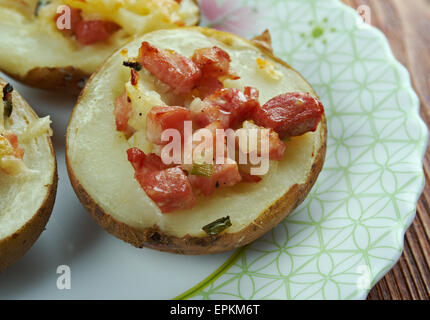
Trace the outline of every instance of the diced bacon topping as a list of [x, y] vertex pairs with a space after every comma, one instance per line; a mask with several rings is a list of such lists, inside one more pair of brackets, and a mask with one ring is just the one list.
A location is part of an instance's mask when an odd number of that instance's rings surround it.
[[202, 77], [199, 82], [197, 88], [197, 96], [203, 99], [209, 96], [219, 90], [223, 89], [224, 87], [223, 83], [217, 78], [203, 77]]
[[76, 24], [75, 30], [73, 30], [77, 40], [80, 44], [85, 45], [91, 45], [97, 43], [106, 41], [113, 33], [119, 29], [118, 25], [114, 23], [100, 20], [93, 20], [87, 21], [83, 20]]
[[[113, 33], [114, 33], [121, 28], [115, 23], [109, 21], [99, 20], [86, 20], [82, 19], [81, 12], [80, 10], [71, 8], [70, 12], [71, 26], [70, 34], [75, 36], [77, 41], [78, 42], [83, 45], [90, 45], [106, 41]], [[56, 15], [55, 20], [59, 19], [59, 15]]]
[[191, 103], [190, 107], [191, 117], [194, 124], [200, 128], [203, 128], [216, 121], [219, 121], [223, 129], [224, 128], [228, 128], [230, 121], [229, 113], [222, 110], [218, 105], [211, 103], [211, 101], [205, 99], [203, 101], [197, 98]]
[[144, 152], [137, 148], [132, 148], [127, 151], [128, 159], [131, 163], [134, 169], [142, 174], [150, 173], [148, 172], [163, 170], [169, 168], [163, 162], [161, 158], [157, 155], [153, 153], [146, 155]]
[[242, 181], [248, 183], [258, 183], [262, 181], [262, 179], [261, 177], [256, 175], [252, 175], [249, 173], [244, 172], [240, 171], [240, 174], [242, 178]]
[[299, 136], [311, 131], [315, 131], [322, 117], [324, 110], [322, 103], [308, 94], [305, 94], [296, 92], [294, 93], [288, 93], [280, 95], [270, 100], [256, 111], [254, 116], [255, 124], [275, 130], [279, 135], [281, 139], [288, 137]]
[[[193, 189], [206, 196], [213, 194], [217, 188], [230, 187], [240, 182], [257, 183], [262, 180], [262, 176], [252, 175], [254, 165], [244, 163], [238, 164], [229, 153], [227, 142], [233, 142], [232, 146], [236, 153], [236, 161], [241, 161], [244, 152], [249, 161], [255, 156], [281, 162], [286, 150], [286, 144], [281, 140], [287, 137], [298, 136], [310, 131], [315, 131], [324, 114], [324, 108], [320, 101], [307, 94], [299, 93], [288, 93], [279, 95], [261, 106], [259, 102], [259, 91], [252, 87], [245, 87], [243, 92], [235, 88], [224, 88], [222, 80], [227, 79], [239, 79], [230, 69], [231, 59], [227, 52], [217, 47], [198, 49], [190, 59], [173, 51], [158, 49], [144, 41], [139, 51], [138, 61], [159, 80], [158, 85], [162, 87], [170, 104], [187, 104], [194, 98], [188, 108], [177, 106], [154, 106], [146, 116], [146, 139], [152, 143], [152, 153], [147, 155], [136, 147], [127, 150], [128, 158], [135, 171], [135, 177], [145, 192], [157, 205], [165, 213], [193, 207], [195, 203]], [[163, 163], [161, 157], [163, 149], [171, 141], [162, 141], [162, 134], [168, 129], [173, 129], [181, 134], [182, 163], [168, 166]], [[115, 102], [115, 116], [117, 129], [129, 135], [133, 133], [133, 129], [128, 124], [132, 111], [132, 104], [125, 91]], [[226, 139], [226, 132], [223, 133], [224, 141], [217, 141], [217, 129], [236, 129], [236, 146], [233, 140]], [[192, 121], [191, 137], [184, 137], [185, 121]], [[133, 86], [139, 83], [139, 72], [133, 69], [131, 80]], [[219, 142], [224, 143], [224, 152], [218, 155], [216, 151]], [[188, 150], [185, 146], [192, 146], [192, 159], [188, 159]], [[263, 130], [267, 130], [269, 141], [263, 141]], [[246, 135], [246, 145], [241, 141], [242, 135]], [[249, 142], [251, 137], [257, 138], [256, 142]], [[208, 139], [208, 132], [212, 134], [213, 139]], [[257, 134], [251, 133], [252, 129], [257, 130]], [[170, 99], [173, 94], [176, 99]]]
[[232, 79], [238, 79], [239, 77], [233, 73], [230, 67], [231, 59], [228, 53], [216, 46], [211, 48], [204, 48], [196, 50], [192, 58], [193, 62], [200, 68], [204, 77], [213, 78], [217, 78], [224, 77]]
[[286, 150], [286, 146], [284, 142], [280, 139], [278, 134], [272, 130], [271, 131], [269, 135], [269, 159], [272, 160], [277, 161], [281, 161], [284, 155]]
[[[71, 31], [76, 30], [78, 24], [82, 22], [81, 12], [79, 9], [71, 8], [70, 12], [71, 24]], [[58, 17], [57, 15], [56, 20]]]
[[199, 190], [203, 195], [207, 196], [213, 193], [217, 188], [228, 187], [233, 186], [243, 180], [239, 172], [238, 166], [236, 162], [230, 159], [225, 159], [225, 164], [213, 164], [213, 173], [210, 177], [206, 177], [191, 175], [190, 174], [189, 179], [193, 187]]
[[4, 132], [4, 137], [8, 140], [13, 149], [13, 154], [12, 154], [14, 157], [22, 160], [24, 157], [24, 149], [20, 148], [19, 145], [18, 140], [18, 136], [15, 134], [10, 132], [6, 132], [5, 134]]
[[130, 81], [133, 86], [137, 86], [138, 84], [139, 79], [140, 77], [139, 73], [134, 69], [131, 69], [131, 77]]
[[190, 111], [184, 107], [174, 106], [154, 106], [150, 111], [147, 116], [146, 123], [146, 136], [149, 141], [155, 144], [162, 145], [167, 144], [169, 141], [162, 141], [161, 137], [164, 130], [171, 129], [175, 129], [179, 131], [183, 138], [184, 126], [184, 121], [190, 121], [191, 119]]
[[255, 99], [255, 95], [256, 89], [246, 88], [244, 93], [237, 89], [233, 88], [226, 88], [217, 91], [206, 99], [209, 102], [220, 107], [221, 111], [229, 114], [229, 128], [234, 128], [241, 124], [244, 121], [251, 118], [259, 104], [258, 100]]
[[114, 107], [114, 112], [116, 123], [116, 127], [118, 131], [123, 132], [128, 136], [133, 135], [134, 129], [129, 126], [128, 122], [132, 113], [132, 104], [130, 100], [127, 95], [125, 90], [124, 93], [115, 100]]
[[153, 200], [163, 213], [169, 213], [178, 210], [185, 209], [189, 209], [193, 207], [195, 203], [195, 199], [189, 179], [179, 167], [164, 168], [160, 158], [158, 161], [156, 155], [147, 155], [135, 147], [127, 151], [129, 160], [132, 164], [135, 170], [135, 177], [149, 198]]
[[227, 52], [215, 46], [211, 48], [204, 48], [196, 50], [191, 60], [199, 67], [202, 72], [202, 76], [197, 87], [200, 97], [204, 98], [220, 89], [224, 87], [220, 80], [221, 78], [232, 79], [240, 79], [237, 75], [233, 73], [230, 66], [231, 58]]
[[189, 93], [197, 84], [201, 77], [201, 71], [192, 60], [173, 51], [163, 50], [158, 49], [151, 45], [147, 42], [143, 42], [141, 47], [139, 50], [139, 60], [141, 64], [157, 78], [172, 88], [175, 93]]
[[204, 127], [217, 120], [220, 120], [223, 128], [235, 128], [241, 124], [242, 122], [251, 118], [256, 110], [259, 106], [258, 97], [258, 90], [253, 88], [247, 87], [243, 94], [240, 90], [233, 88], [225, 88], [217, 91], [199, 103], [192, 104], [190, 108], [193, 121], [200, 127]]

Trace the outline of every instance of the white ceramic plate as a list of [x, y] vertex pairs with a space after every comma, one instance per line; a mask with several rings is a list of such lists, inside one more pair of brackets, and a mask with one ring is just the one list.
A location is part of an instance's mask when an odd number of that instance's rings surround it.
[[[422, 158], [428, 139], [427, 129], [418, 115], [419, 102], [411, 86], [408, 73], [394, 58], [382, 33], [359, 22], [358, 14], [337, 0], [224, 0], [202, 0], [202, 24], [252, 37], [268, 27], [272, 33], [275, 53], [301, 72], [312, 84], [325, 104], [328, 117], [329, 139], [325, 167], [311, 193], [302, 205], [283, 223], [252, 245], [234, 252], [202, 257], [187, 257], [137, 249], [109, 235], [90, 218], [77, 199], [70, 185], [64, 162], [64, 141], [65, 131], [74, 101], [62, 95], [31, 89], [10, 80], [41, 116], [51, 115], [60, 176], [58, 195], [53, 214], [46, 230], [28, 254], [0, 276], [0, 299], [171, 299], [175, 297], [201, 299], [364, 299], [369, 290], [395, 263], [402, 252], [404, 233], [414, 218], [417, 200], [423, 188]], [[57, 283], [63, 274], [60, 266], [67, 266], [71, 273], [71, 289], [59, 289]]]

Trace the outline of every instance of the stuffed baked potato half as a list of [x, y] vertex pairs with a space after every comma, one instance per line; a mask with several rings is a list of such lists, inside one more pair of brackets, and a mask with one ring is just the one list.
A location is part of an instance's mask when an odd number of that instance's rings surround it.
[[4, 80], [0, 79], [0, 194], [0, 272], [4, 270], [29, 250], [44, 229], [52, 211], [56, 195], [57, 185], [57, 173], [56, 160], [50, 137], [51, 133], [49, 117], [40, 119], [19, 94], [8, 84]]
[[[136, 39], [109, 58], [91, 78], [82, 92], [72, 114], [67, 131], [66, 158], [69, 175], [76, 194], [91, 216], [106, 230], [117, 237], [137, 247], [146, 247], [179, 254], [212, 254], [243, 246], [260, 237], [277, 225], [304, 200], [322, 170], [326, 147], [326, 123], [323, 108], [311, 86], [295, 70], [272, 54], [269, 44], [263, 45], [231, 34], [205, 28], [193, 27], [152, 32]], [[241, 129], [267, 129], [269, 141], [266, 154], [271, 158], [268, 172], [258, 175], [251, 175], [247, 164], [241, 165], [235, 157], [222, 154], [225, 164], [213, 164], [192, 160], [190, 164], [164, 165], [163, 148], [167, 146], [160, 139], [161, 129], [175, 128], [184, 135], [177, 141], [185, 143], [185, 130], [180, 129], [185, 120], [191, 120], [192, 138], [203, 129], [231, 129], [236, 132]], [[210, 160], [215, 159], [214, 153], [210, 153]], [[233, 138], [233, 149], [238, 148]]]
[[107, 57], [135, 36], [158, 29], [196, 25], [200, 18], [199, 9], [196, 0], [147, 0], [143, 1], [121, 0], [89, 0], [85, 1], [75, 0], [0, 0], [0, 70], [32, 86], [46, 89], [63, 90], [79, 93], [86, 80]]

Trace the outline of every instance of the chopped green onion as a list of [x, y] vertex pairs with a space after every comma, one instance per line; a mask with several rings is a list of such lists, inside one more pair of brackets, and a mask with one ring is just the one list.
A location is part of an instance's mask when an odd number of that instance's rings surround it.
[[12, 99], [10, 95], [9, 94], [13, 91], [13, 87], [8, 83], [7, 85], [3, 87], [3, 94], [4, 112], [4, 116], [9, 117], [11, 116], [13, 109]]
[[217, 235], [219, 234], [228, 228], [232, 226], [232, 224], [229, 216], [226, 217], [222, 218], [221, 218], [207, 225], [202, 228], [207, 234], [213, 236], [213, 235]]
[[13, 87], [8, 83], [7, 82], [6, 86], [3, 87], [3, 100], [6, 101], [6, 98], [7, 94], [11, 93], [13, 91]]
[[212, 176], [214, 168], [213, 164], [204, 164], [194, 163], [192, 167], [191, 174], [193, 175], [205, 177], [209, 177]]
[[124, 66], [129, 67], [137, 71], [141, 71], [142, 70], [142, 66], [139, 62], [131, 61], [124, 61], [123, 64]]
[[13, 105], [11, 101], [4, 101], [4, 116], [9, 118], [11, 116], [13, 109]]
[[39, 11], [42, 7], [47, 5], [51, 3], [51, 1], [47, 0], [38, 0], [34, 13], [35, 16], [38, 17]]

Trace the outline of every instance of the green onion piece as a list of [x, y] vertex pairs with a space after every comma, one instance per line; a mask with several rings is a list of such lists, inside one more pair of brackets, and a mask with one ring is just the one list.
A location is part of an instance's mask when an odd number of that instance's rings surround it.
[[209, 177], [212, 176], [214, 168], [213, 164], [204, 164], [194, 163], [192, 167], [191, 174], [193, 175], [205, 177]]
[[34, 13], [35, 16], [38, 17], [39, 11], [42, 7], [47, 5], [51, 3], [51, 1], [47, 0], [38, 0]]
[[141, 71], [142, 70], [142, 66], [139, 62], [131, 61], [124, 61], [123, 64], [124, 66], [129, 67], [137, 71]]
[[11, 93], [13, 90], [12, 84], [11, 86], [10, 83], [7, 83], [6, 86], [3, 87], [3, 99], [5, 102], [7, 94]]
[[213, 235], [217, 235], [219, 234], [228, 228], [232, 226], [232, 224], [229, 216], [226, 217], [222, 218], [221, 218], [207, 225], [202, 228], [207, 234], [213, 236]]
[[9, 117], [11, 116], [13, 108], [12, 99], [11, 95], [9, 94], [13, 91], [13, 87], [8, 83], [7, 85], [3, 87], [3, 93], [4, 111], [4, 116]]
[[8, 101], [10, 100], [2, 102], [4, 103], [4, 116], [9, 118], [11, 115], [13, 110], [13, 106], [12, 101]]

